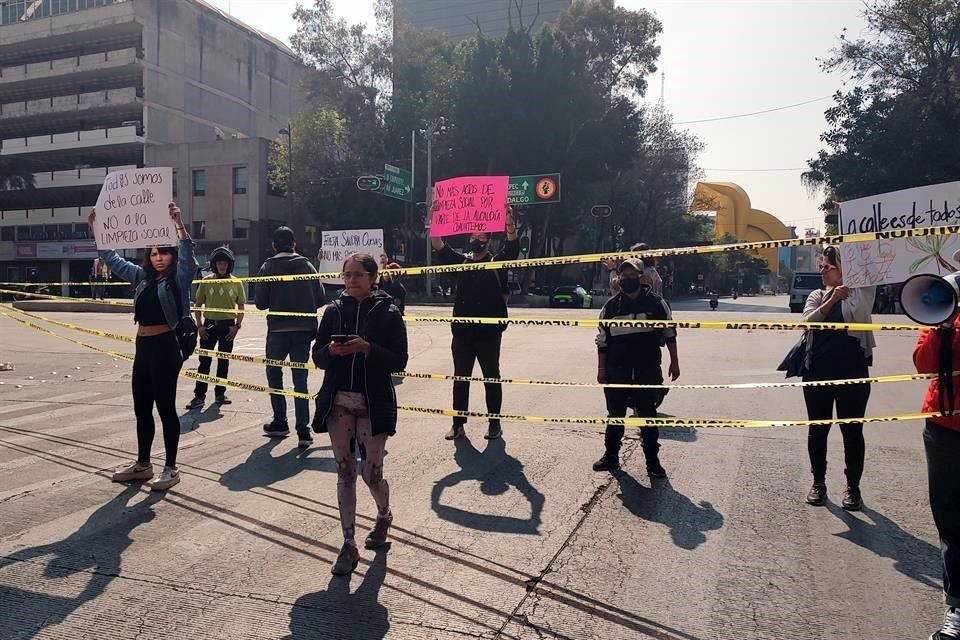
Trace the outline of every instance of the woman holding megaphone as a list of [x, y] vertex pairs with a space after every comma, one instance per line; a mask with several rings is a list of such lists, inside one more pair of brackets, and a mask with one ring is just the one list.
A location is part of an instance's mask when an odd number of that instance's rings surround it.
[[[957, 313], [957, 278], [954, 274], [943, 279], [930, 277], [926, 283], [919, 277], [910, 280], [918, 286], [928, 285], [926, 305], [930, 317], [934, 316], [938, 305], [948, 300], [952, 308], [943, 312], [939, 326], [924, 331], [920, 334], [913, 356], [918, 373], [936, 373], [938, 378], [931, 380], [922, 408], [924, 413], [937, 413], [942, 415], [927, 419], [923, 436], [927, 462], [930, 504], [940, 540], [943, 566], [943, 586], [945, 602], [947, 606], [943, 626], [931, 636], [932, 640], [960, 640], [960, 472], [956, 469], [960, 456], [960, 415], [951, 415], [958, 411], [957, 398], [960, 394], [960, 378], [954, 374], [960, 370], [960, 317]], [[906, 305], [907, 293], [902, 297]], [[960, 258], [960, 251], [954, 259]]]
[[[802, 387], [809, 420], [826, 420], [823, 424], [810, 425], [808, 433], [808, 449], [814, 481], [805, 501], [817, 507], [825, 503], [827, 495], [826, 479], [828, 438], [835, 405], [837, 420], [863, 418], [870, 393], [870, 383]], [[867, 378], [875, 342], [871, 331], [810, 330], [807, 334], [803, 381], [822, 381]], [[821, 260], [820, 271], [824, 287], [810, 293], [805, 305], [803, 318], [805, 322], [851, 323], [871, 323], [876, 287], [848, 288], [843, 283], [840, 253], [836, 246], [826, 246]], [[844, 445], [847, 486], [841, 505], [846, 510], [854, 511], [862, 509], [860, 483], [864, 467], [865, 447], [862, 421], [840, 424]]]

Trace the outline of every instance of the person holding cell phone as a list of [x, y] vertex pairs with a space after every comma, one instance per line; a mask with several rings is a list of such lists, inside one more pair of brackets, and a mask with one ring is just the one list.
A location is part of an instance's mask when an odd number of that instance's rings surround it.
[[360, 456], [360, 473], [376, 504], [378, 512], [375, 526], [364, 541], [366, 549], [376, 549], [385, 546], [393, 517], [390, 506], [388, 481], [382, 476], [386, 439], [396, 433], [397, 401], [391, 374], [404, 370], [408, 360], [407, 337], [403, 318], [388, 293], [375, 288], [378, 270], [377, 260], [367, 254], [354, 254], [345, 261], [342, 274], [345, 287], [338, 298], [324, 309], [312, 355], [317, 367], [324, 370], [324, 380], [317, 396], [313, 426], [314, 432], [329, 432], [337, 467], [338, 481], [338, 500], [344, 543], [332, 570], [333, 575], [348, 575], [356, 568], [360, 556], [355, 539], [356, 487], [357, 467], [353, 441], [357, 443]]

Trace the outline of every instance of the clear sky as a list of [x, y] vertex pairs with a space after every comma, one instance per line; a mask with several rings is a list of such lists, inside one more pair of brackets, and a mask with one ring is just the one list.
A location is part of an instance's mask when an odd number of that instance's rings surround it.
[[[857, 37], [863, 29], [861, 0], [617, 0], [621, 7], [652, 10], [663, 22], [659, 68], [666, 73], [664, 102], [678, 123], [760, 111], [827, 97], [844, 86], [845, 77], [821, 72], [816, 58], [825, 56], [846, 27], [848, 37]], [[800, 175], [807, 159], [814, 156], [821, 146], [819, 138], [825, 127], [823, 112], [831, 103], [828, 98], [800, 107], [749, 117], [683, 125], [698, 135], [708, 145], [698, 162], [707, 172], [706, 180], [737, 182], [749, 193], [754, 207], [768, 211], [790, 225], [796, 225], [801, 235], [805, 227], [823, 228], [819, 194], [811, 198], [800, 184]], [[209, 0], [243, 21], [286, 41], [297, 28], [291, 16], [297, 0]], [[332, 0], [337, 12], [352, 22], [373, 22], [373, 0]], [[648, 100], [660, 100], [660, 74], [650, 78]]]

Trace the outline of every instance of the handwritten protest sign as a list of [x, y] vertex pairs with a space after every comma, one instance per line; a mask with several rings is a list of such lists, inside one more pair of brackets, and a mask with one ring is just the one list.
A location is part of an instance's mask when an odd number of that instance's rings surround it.
[[[899, 283], [913, 275], [923, 273], [944, 275], [960, 269], [960, 265], [953, 261], [953, 255], [960, 247], [960, 239], [955, 235], [951, 235], [841, 244], [840, 248], [844, 283], [851, 288]], [[960, 223], [960, 181], [909, 189], [862, 198], [840, 204], [840, 231], [841, 235], [954, 225]]]
[[95, 239], [98, 249], [126, 249], [176, 245], [177, 240], [175, 225], [169, 215], [169, 204], [173, 201], [172, 169], [168, 167], [128, 169], [107, 174], [96, 203], [97, 214]]
[[[379, 263], [385, 254], [383, 233], [383, 229], [361, 229], [359, 230], [340, 230], [322, 231], [318, 270], [322, 273], [337, 273], [341, 271], [344, 261], [351, 255], [355, 253], [368, 253]], [[342, 284], [342, 280], [338, 278], [324, 280], [324, 282], [334, 284]]]
[[439, 237], [460, 234], [503, 231], [506, 226], [506, 217], [505, 213], [509, 176], [480, 176], [478, 177], [460, 177], [442, 181], [434, 184], [434, 210], [431, 223], [430, 237]]

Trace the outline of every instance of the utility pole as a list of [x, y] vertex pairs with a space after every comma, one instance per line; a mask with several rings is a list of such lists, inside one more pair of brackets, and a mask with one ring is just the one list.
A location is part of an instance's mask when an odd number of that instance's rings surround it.
[[287, 224], [293, 230], [296, 237], [301, 239], [304, 231], [302, 222], [297, 211], [295, 202], [296, 196], [293, 186], [293, 168], [292, 145], [292, 125], [289, 121], [287, 127], [280, 129], [278, 133], [287, 137], [287, 158], [288, 170], [286, 182], [287, 192], [289, 199], [289, 208]]
[[[432, 244], [430, 234], [433, 200], [432, 153], [432, 145], [434, 137], [440, 135], [446, 131], [445, 118], [442, 116], [427, 124], [420, 132], [425, 138], [427, 142], [427, 150], [426, 205], [426, 225], [425, 242], [426, 258], [425, 262], [428, 267], [432, 265]], [[427, 273], [425, 277], [428, 298], [432, 293], [432, 287], [433, 281], [432, 274]]]

